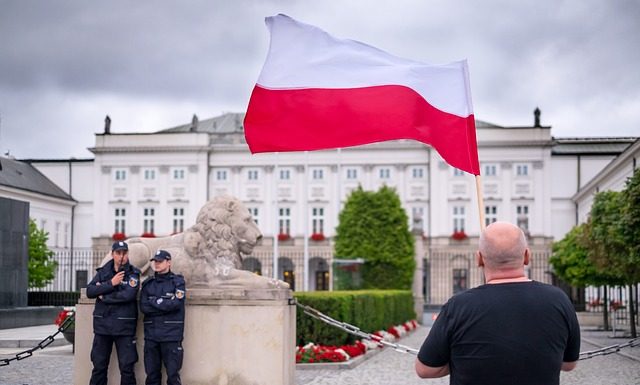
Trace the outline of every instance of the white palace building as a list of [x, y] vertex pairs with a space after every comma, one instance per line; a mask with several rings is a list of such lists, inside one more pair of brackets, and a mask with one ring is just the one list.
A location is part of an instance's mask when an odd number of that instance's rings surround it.
[[[240, 198], [251, 211], [264, 237], [252, 256], [245, 258], [245, 268], [267, 276], [273, 276], [274, 255], [277, 255], [277, 276], [291, 283], [296, 290], [326, 290], [332, 288], [331, 276], [335, 258], [355, 259], [359, 256], [334, 256], [332, 242], [339, 212], [350, 192], [360, 185], [366, 190], [375, 190], [384, 185], [396, 188], [415, 234], [419, 276], [423, 277], [423, 294], [427, 303], [440, 304], [457, 291], [482, 284], [482, 276], [473, 259], [480, 228], [475, 178], [446, 164], [434, 149], [419, 142], [403, 140], [332, 150], [251, 155], [244, 139], [242, 113], [229, 113], [202, 121], [195, 116], [189, 124], [150, 133], [111, 133], [109, 118], [105, 120], [104, 132], [95, 135], [94, 159], [25, 160], [72, 197], [73, 208], [56, 217], [54, 211], [39, 211], [35, 220], [53, 235], [52, 248], [107, 250], [115, 233], [123, 233], [128, 237], [145, 235], [163, 236], [183, 231], [194, 223], [199, 209], [209, 199], [225, 193]], [[601, 189], [622, 189], [626, 178], [631, 175], [640, 156], [640, 143], [637, 138], [621, 137], [593, 138], [554, 138], [550, 126], [540, 125], [540, 111], [535, 109], [532, 126], [504, 127], [476, 120], [486, 223], [501, 220], [517, 223], [528, 234], [534, 257], [528, 273], [532, 278], [544, 282], [552, 282], [548, 259], [553, 241], [561, 238], [587, 215], [593, 194]], [[92, 275], [93, 266], [75, 264], [74, 280], [77, 286]], [[56, 233], [54, 226], [70, 230]], [[451, 237], [455, 233], [465, 232], [463, 237]]]

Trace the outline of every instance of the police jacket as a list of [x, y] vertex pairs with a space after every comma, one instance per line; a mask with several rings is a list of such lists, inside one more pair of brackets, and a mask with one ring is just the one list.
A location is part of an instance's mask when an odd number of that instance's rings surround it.
[[148, 279], [143, 284], [140, 299], [140, 308], [144, 316], [144, 336], [145, 340], [150, 340], [159, 342], [182, 341], [184, 329], [185, 305], [185, 281], [182, 275], [169, 272], [165, 274], [156, 274]]
[[114, 269], [114, 261], [112, 260], [97, 269], [97, 273], [87, 287], [86, 293], [88, 298], [97, 298], [93, 314], [93, 325], [94, 333], [98, 334], [119, 336], [123, 335], [130, 336], [136, 335], [137, 314], [138, 316], [137, 297], [141, 273], [138, 269], [128, 263], [120, 268], [125, 271], [123, 281], [115, 287], [110, 282], [116, 273]]

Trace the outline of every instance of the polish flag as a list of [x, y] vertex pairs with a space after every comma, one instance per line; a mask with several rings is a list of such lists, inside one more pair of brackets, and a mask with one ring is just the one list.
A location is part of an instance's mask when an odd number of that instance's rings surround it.
[[431, 145], [450, 165], [475, 175], [480, 175], [475, 130], [466, 60], [440, 65], [431, 65], [397, 57], [361, 42], [335, 38], [319, 28], [298, 22], [284, 14], [265, 18], [271, 37], [269, 53], [251, 97], [244, 122], [245, 136], [251, 153], [316, 150], [352, 146], [398, 139], [412, 139]]

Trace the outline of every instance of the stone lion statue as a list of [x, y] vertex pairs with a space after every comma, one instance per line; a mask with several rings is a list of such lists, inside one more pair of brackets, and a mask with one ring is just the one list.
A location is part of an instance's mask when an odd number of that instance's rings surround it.
[[[143, 279], [153, 274], [149, 261], [158, 249], [167, 250], [172, 256], [172, 271], [182, 274], [185, 278], [188, 286], [216, 288], [235, 287], [255, 289], [289, 288], [288, 284], [282, 281], [260, 276], [242, 269], [242, 255], [250, 255], [262, 235], [244, 204], [238, 199], [228, 196], [219, 196], [206, 203], [200, 210], [194, 225], [182, 233], [166, 237], [152, 238], [128, 238], [130, 263], [142, 271]], [[102, 264], [106, 263], [112, 256], [108, 255], [103, 259]]]

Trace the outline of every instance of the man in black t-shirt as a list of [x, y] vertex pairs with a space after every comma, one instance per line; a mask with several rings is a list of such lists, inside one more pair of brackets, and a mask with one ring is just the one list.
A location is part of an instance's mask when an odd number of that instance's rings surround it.
[[523, 232], [516, 226], [503, 222], [495, 222], [486, 228], [481, 235], [477, 257], [479, 266], [483, 267], [486, 284], [463, 292], [451, 298], [443, 307], [419, 352], [415, 365], [416, 372], [420, 378], [435, 378], [451, 375], [450, 384], [461, 385], [469, 384], [512, 385], [548, 385], [559, 384], [559, 374], [561, 370], [568, 371], [574, 369], [579, 356], [580, 340], [579, 324], [573, 307], [567, 296], [559, 288], [529, 280], [525, 274], [523, 267], [529, 263], [530, 254]]

